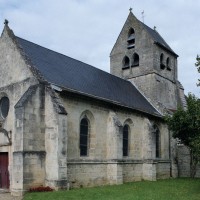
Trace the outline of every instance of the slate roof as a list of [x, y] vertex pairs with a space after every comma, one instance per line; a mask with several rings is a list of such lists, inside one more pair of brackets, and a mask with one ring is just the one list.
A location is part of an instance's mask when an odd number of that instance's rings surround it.
[[178, 56], [171, 48], [161, 36], [157, 31], [152, 29], [148, 26], [140, 21], [141, 23], [149, 34], [150, 34], [156, 44], [157, 44], [169, 51], [176, 56]]
[[44, 78], [50, 83], [60, 87], [65, 90], [67, 90], [85, 95], [109, 102], [126, 107], [147, 113], [152, 115], [161, 117], [161, 115], [146, 99], [136, 88], [135, 86], [128, 81], [117, 77], [94, 67], [64, 55], [48, 49], [18, 37], [16, 37], [18, 43], [30, 60], [34, 67], [38, 69]]

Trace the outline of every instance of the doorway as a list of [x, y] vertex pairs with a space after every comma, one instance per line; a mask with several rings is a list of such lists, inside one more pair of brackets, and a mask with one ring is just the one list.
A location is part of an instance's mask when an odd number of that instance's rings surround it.
[[1, 153], [0, 151], [0, 188], [7, 189], [9, 188], [9, 179], [8, 164], [8, 153]]

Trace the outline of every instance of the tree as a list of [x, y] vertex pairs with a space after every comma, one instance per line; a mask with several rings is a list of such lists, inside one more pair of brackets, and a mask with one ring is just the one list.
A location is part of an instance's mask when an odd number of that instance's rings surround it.
[[187, 103], [187, 109], [185, 110], [181, 107], [179, 107], [177, 111], [171, 116], [167, 116], [166, 119], [167, 125], [168, 123], [169, 128], [173, 133], [173, 137], [181, 140], [182, 144], [186, 145], [189, 148], [191, 156], [191, 164], [190, 162], [191, 170], [191, 177], [194, 177], [196, 172], [196, 167], [197, 165], [200, 161], [200, 99], [198, 99], [195, 95], [191, 94], [190, 93], [186, 99]]
[[[199, 73], [200, 73], [200, 56], [198, 55], [197, 55], [196, 59], [197, 63], [196, 61], [195, 66], [196, 66]], [[199, 83], [198, 82], [197, 86], [200, 86], [200, 79], [198, 79]]]

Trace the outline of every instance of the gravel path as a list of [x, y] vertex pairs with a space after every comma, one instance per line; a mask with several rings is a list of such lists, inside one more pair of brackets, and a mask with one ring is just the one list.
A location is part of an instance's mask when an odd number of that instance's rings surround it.
[[0, 192], [0, 200], [22, 200], [22, 197], [15, 197], [11, 196], [11, 194], [10, 193]]

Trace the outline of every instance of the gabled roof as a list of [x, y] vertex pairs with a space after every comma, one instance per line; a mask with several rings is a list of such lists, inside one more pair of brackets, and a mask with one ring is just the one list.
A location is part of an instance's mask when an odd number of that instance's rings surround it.
[[40, 72], [44, 79], [50, 83], [60, 87], [64, 90], [75, 92], [84, 95], [88, 96], [109, 102], [129, 108], [144, 112], [152, 115], [161, 117], [161, 115], [147, 100], [136, 88], [132, 83], [123, 79], [117, 77], [87, 64], [43, 47], [18, 37], [16, 37], [18, 44], [25, 54], [30, 60], [33, 66]]
[[157, 31], [152, 29], [145, 24], [140, 21], [143, 26], [146, 30], [151, 36], [155, 43], [164, 48], [176, 56], [178, 56], [171, 48], [161, 36]]
[[[129, 23], [131, 18], [135, 18], [144, 28], [151, 37], [153, 39], [154, 43], [168, 51], [177, 57], [179, 56], [171, 49], [171, 48], [162, 37], [156, 30], [154, 30], [136, 18], [136, 16], [131, 12], [133, 11], [131, 11], [128, 16], [124, 24], [122, 29], [121, 30], [115, 43], [116, 44], [123, 30], [127, 23]], [[111, 55], [113, 50], [115, 46], [115, 45], [114, 45], [111, 51]]]

